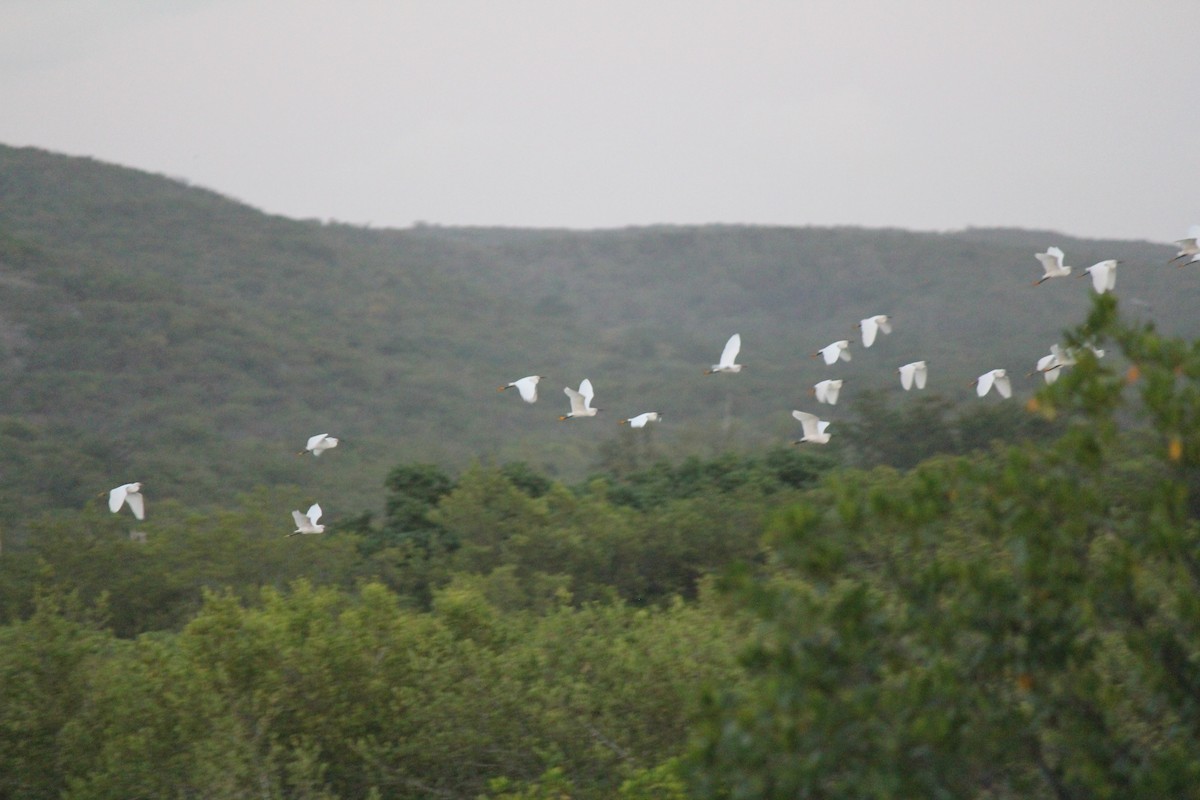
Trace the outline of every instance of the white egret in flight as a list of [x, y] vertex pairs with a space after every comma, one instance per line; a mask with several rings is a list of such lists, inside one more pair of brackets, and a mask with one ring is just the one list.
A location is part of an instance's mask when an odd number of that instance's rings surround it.
[[827, 379], [819, 382], [813, 386], [813, 392], [818, 402], [832, 405], [836, 405], [841, 388], [844, 382], [842, 379]]
[[1057, 380], [1062, 369], [1068, 367], [1073, 366], [1076, 362], [1072, 351], [1061, 347], [1057, 344], [1052, 344], [1048, 355], [1043, 356], [1037, 361], [1036, 371], [1042, 374], [1046, 383], [1051, 384]]
[[288, 535], [289, 537], [299, 534], [318, 534], [323, 533], [325, 529], [325, 525], [319, 525], [318, 522], [323, 512], [319, 505], [314, 503], [307, 512], [302, 514], [299, 510], [293, 510], [292, 515], [297, 528], [294, 532]]
[[337, 446], [339, 441], [337, 438], [330, 437], [328, 433], [323, 433], [309, 437], [306, 444], [305, 449], [297, 453], [297, 455], [304, 455], [311, 452], [314, 457], [320, 456], [322, 452]]
[[925, 360], [920, 360], [903, 365], [898, 368], [902, 386], [905, 391], [909, 391], [914, 383], [919, 390], [925, 388], [927, 377], [927, 364]]
[[826, 365], [833, 365], [839, 358], [844, 361], [851, 361], [851, 354], [848, 349], [849, 345], [849, 340], [838, 340], [812, 354], [812, 357], [822, 357]]
[[728, 340], [723, 350], [718, 363], [705, 370], [704, 374], [711, 374], [723, 372], [737, 373], [741, 371], [743, 365], [735, 363], [741, 344], [740, 334], [735, 333]]
[[1181, 261], [1178, 265], [1181, 268], [1191, 263], [1200, 262], [1200, 235], [1199, 235], [1175, 241], [1175, 244], [1180, 248], [1176, 256], [1171, 259], [1168, 263], [1173, 263], [1176, 261]]
[[123, 504], [127, 504], [137, 520], [145, 519], [144, 500], [141, 490], [142, 484], [138, 482], [124, 484], [113, 489], [108, 492], [108, 503], [111, 512], [117, 513]]
[[861, 330], [864, 349], [870, 347], [874, 342], [878, 331], [882, 331], [885, 334], [890, 334], [892, 330], [889, 316], [885, 315], [876, 315], [864, 319], [859, 322], [858, 326]]
[[826, 444], [830, 439], [830, 435], [827, 431], [829, 421], [820, 420], [816, 415], [793, 409], [792, 416], [802, 424], [803, 432], [801, 439], [795, 441], [794, 444], [809, 442], [820, 444]]
[[568, 387], [564, 387], [564, 393], [568, 396], [570, 404], [570, 412], [559, 417], [560, 421], [581, 417], [594, 417], [600, 409], [591, 407], [591, 402], [594, 396], [594, 389], [589, 379], [585, 378], [581, 383], [578, 391]]
[[978, 397], [984, 397], [994, 385], [998, 393], [1005, 398], [1010, 398], [1012, 394], [1011, 383], [1005, 369], [993, 369], [978, 377], [974, 383]]
[[1091, 275], [1094, 290], [1100, 294], [1111, 291], [1115, 288], [1116, 272], [1118, 261], [1114, 259], [1109, 259], [1095, 264], [1087, 268], [1078, 276], [1083, 278], [1086, 273]]
[[620, 425], [628, 424], [633, 428], [644, 428], [648, 422], [660, 420], [662, 416], [661, 412], [652, 412], [643, 413], [631, 418], [620, 420]]
[[1032, 283], [1038, 285], [1051, 278], [1065, 277], [1071, 273], [1072, 267], [1064, 265], [1064, 253], [1059, 247], [1049, 247], [1046, 252], [1034, 254], [1041, 263], [1045, 274], [1039, 279]]
[[498, 387], [498, 391], [503, 391], [509, 388], [516, 388], [524, 401], [528, 403], [532, 403], [536, 402], [538, 397], [537, 390], [537, 384], [543, 377], [535, 375], [533, 376], [528, 376], [502, 386]]

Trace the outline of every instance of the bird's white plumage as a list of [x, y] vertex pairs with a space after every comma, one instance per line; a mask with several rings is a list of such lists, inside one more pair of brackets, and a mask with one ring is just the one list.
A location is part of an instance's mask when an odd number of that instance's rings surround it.
[[127, 504], [137, 520], [143, 520], [145, 515], [144, 508], [144, 499], [141, 493], [141, 482], [133, 482], [116, 487], [109, 491], [109, 508], [113, 513], [117, 513], [123, 504]]
[[1200, 262], [1200, 235], [1175, 241], [1175, 243], [1179, 248], [1178, 254], [1170, 260], [1172, 262], [1183, 259], [1188, 259], [1179, 265], [1181, 267], [1189, 263]]
[[528, 403], [532, 403], [536, 402], [538, 397], [537, 384], [541, 380], [541, 376], [534, 375], [524, 377], [500, 387], [502, 391], [509, 388], [516, 388], [524, 401]]
[[847, 362], [851, 360], [851, 354], [849, 350], [849, 340], [840, 340], [834, 342], [819, 350], [814, 355], [819, 355], [823, 358], [825, 365], [831, 365], [835, 363], [840, 359]]
[[1001, 397], [1008, 398], [1012, 395], [1011, 382], [1005, 369], [994, 369], [979, 376], [976, 381], [976, 390], [979, 397], [985, 396], [994, 385]]
[[881, 331], [885, 334], [890, 334], [892, 330], [890, 323], [890, 318], [886, 315], [875, 315], [861, 320], [859, 324], [862, 335], [862, 340], [864, 348], [871, 347], [876, 338], [877, 332]]
[[1073, 269], [1069, 266], [1064, 265], [1064, 253], [1059, 247], [1049, 247], [1046, 252], [1034, 254], [1041, 263], [1045, 274], [1035, 283], [1041, 283], [1049, 279], [1068, 276]]
[[306, 443], [305, 452], [311, 452], [314, 457], [320, 456], [323, 451], [336, 447], [339, 439], [329, 436], [328, 432], [310, 436]]
[[303, 515], [299, 510], [293, 510], [292, 515], [297, 528], [291, 535], [298, 534], [318, 534], [324, 532], [325, 526], [317, 524], [323, 512], [319, 505], [314, 503]]
[[808, 442], [824, 444], [830, 440], [830, 435], [827, 431], [829, 421], [820, 420], [816, 415], [793, 409], [792, 416], [802, 424], [803, 433], [800, 442]]
[[1050, 384], [1055, 382], [1058, 378], [1062, 369], [1072, 366], [1076, 363], [1074, 351], [1070, 349], [1064, 348], [1057, 344], [1051, 344], [1050, 353], [1040, 358], [1037, 363], [1036, 368], [1043, 376], [1046, 383]]
[[818, 402], [836, 405], [844, 381], [841, 379], [828, 379], [821, 381], [814, 385], [814, 393]]
[[570, 404], [570, 412], [561, 418], [564, 419], [578, 417], [594, 417], [599, 409], [591, 408], [591, 402], [594, 396], [594, 389], [589, 379], [585, 378], [581, 383], [579, 389], [575, 390], [569, 387], [564, 387], [564, 393], [568, 396]]
[[927, 377], [927, 364], [924, 360], [920, 360], [903, 365], [898, 368], [902, 385], [905, 391], [910, 390], [914, 383], [919, 390], [925, 388]]
[[644, 428], [648, 422], [661, 420], [661, 412], [646, 412], [620, 421], [621, 424], [627, 424], [634, 428]]
[[1059, 363], [1054, 353], [1043, 356], [1037, 361], [1036, 370], [1042, 374], [1046, 383], [1051, 384], [1057, 380], [1063, 364]]
[[1093, 288], [1098, 293], [1102, 294], [1115, 289], [1116, 271], [1118, 262], [1112, 258], [1097, 263], [1087, 268], [1085, 272], [1091, 275]]
[[741, 347], [741, 339], [740, 334], [735, 333], [728, 339], [717, 364], [712, 365], [707, 373], [729, 372], [736, 373], [741, 371], [743, 365], [735, 363]]

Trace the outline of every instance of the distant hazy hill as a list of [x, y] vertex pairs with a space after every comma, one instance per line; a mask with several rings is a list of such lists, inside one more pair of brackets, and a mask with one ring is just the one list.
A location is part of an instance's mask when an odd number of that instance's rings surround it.
[[[553, 474], [577, 478], [596, 462], [600, 446], [624, 432], [616, 421], [649, 409], [666, 412], [665, 422], [647, 432], [664, 455], [704, 454], [786, 440], [797, 432], [789, 410], [814, 405], [805, 390], [822, 377], [845, 377], [844, 401], [823, 415], [837, 421], [862, 387], [898, 387], [894, 368], [918, 357], [930, 361], [930, 388], [952, 400], [977, 402], [966, 383], [987, 368], [1006, 366], [1023, 394], [1036, 384], [1023, 376], [1088, 306], [1089, 281], [1065, 278], [1032, 288], [1040, 269], [1032, 253], [1057, 243], [1077, 271], [1103, 258], [1120, 258], [1118, 292], [1125, 312], [1151, 316], [1169, 333], [1200, 335], [1196, 304], [1200, 274], [1165, 266], [1174, 250], [1145, 242], [1083, 241], [1047, 232], [975, 229], [946, 235], [849, 228], [657, 227], [588, 232], [420, 227], [408, 230], [371, 230], [275, 217], [179, 181], [83, 159], [0, 146], [0, 448], [0, 513], [19, 515], [58, 505], [74, 508], [115, 483], [143, 479], [149, 496], [208, 504], [261, 483], [295, 485], [298, 504], [318, 498], [333, 517], [379, 506], [383, 476], [398, 462], [526, 461]], [[878, 312], [892, 315], [896, 331], [841, 367], [824, 367], [808, 354], [838, 338], [856, 339], [856, 320]], [[558, 423], [567, 406], [561, 389], [588, 376], [596, 386], [600, 418]], [[702, 376], [733, 332], [743, 335], [742, 374]], [[315, 462], [294, 457], [308, 435], [329, 431], [345, 443]], [[535, 372], [548, 377], [532, 407], [497, 385]]]

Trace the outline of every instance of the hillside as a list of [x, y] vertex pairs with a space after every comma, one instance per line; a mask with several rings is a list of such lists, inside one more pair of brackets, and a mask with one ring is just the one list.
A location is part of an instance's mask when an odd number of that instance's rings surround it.
[[[804, 393], [817, 379], [845, 377], [842, 405], [821, 410], [836, 423], [850, 417], [856, 392], [882, 386], [900, 403], [912, 402], [895, 382], [894, 367], [919, 357], [930, 361], [930, 389], [952, 402], [980, 402], [966, 383], [988, 368], [1006, 366], [1021, 396], [1037, 385], [1024, 375], [1088, 306], [1089, 282], [1066, 279], [1031, 287], [1040, 270], [1032, 253], [1057, 243], [1078, 270], [1105, 257], [1122, 259], [1117, 289], [1124, 311], [1151, 317], [1166, 333], [1196, 337], [1196, 275], [1165, 265], [1173, 249], [1145, 242], [1083, 241], [1044, 231], [976, 230], [942, 234], [848, 228], [658, 227], [588, 232], [420, 227], [404, 230], [374, 230], [281, 218], [174, 179], [27, 148], [0, 147], [0, 444], [8, 455], [0, 469], [0, 512], [23, 519], [48, 507], [79, 507], [116, 482], [144, 480], [150, 497], [211, 506], [260, 484], [293, 487], [297, 505], [319, 498], [332, 519], [379, 506], [386, 471], [400, 462], [423, 461], [458, 467], [475, 460], [528, 462], [552, 475], [580, 477], [598, 461], [603, 447], [629, 434], [616, 421], [651, 408], [667, 414], [658, 428], [641, 432], [662, 456], [707, 455], [787, 440], [797, 433], [789, 410], [816, 405]], [[891, 314], [896, 330], [837, 369], [819, 364], [808, 353], [838, 338], [856, 338], [855, 321], [876, 312]], [[596, 386], [599, 419], [565, 425], [563, 388], [588, 376]], [[702, 376], [734, 331], [742, 334], [741, 375]], [[293, 456], [309, 434], [324, 431], [341, 436], [345, 445], [315, 461]], [[535, 372], [548, 377], [533, 407], [495, 386]]]

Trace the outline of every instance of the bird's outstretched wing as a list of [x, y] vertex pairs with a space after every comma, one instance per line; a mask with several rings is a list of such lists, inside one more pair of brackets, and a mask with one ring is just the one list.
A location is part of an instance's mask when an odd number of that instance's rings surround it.
[[537, 381], [527, 377], [516, 381], [515, 385], [524, 401], [528, 403], [532, 403], [536, 402], [538, 396], [537, 391]]
[[140, 520], [144, 520], [145, 516], [144, 507], [144, 497], [138, 492], [129, 492], [125, 494], [125, 499], [136, 519]]
[[927, 375], [927, 365], [925, 361], [916, 362], [915, 371], [915, 381], [918, 389], [924, 389], [926, 385]]
[[861, 320], [860, 325], [862, 333], [863, 347], [869, 347], [874, 343], [878, 328], [878, 324], [876, 318], [872, 317]]
[[820, 430], [818, 417], [810, 413], [797, 410], [793, 410], [792, 416], [802, 424], [803, 434], [804, 438], [809, 438], [818, 435]]
[[995, 376], [994, 382], [997, 390], [1003, 398], [1010, 398], [1012, 394], [1011, 382], [1007, 374]]
[[846, 351], [839, 347], [840, 342], [834, 342], [819, 351], [826, 365], [833, 365]]
[[125, 502], [127, 490], [125, 485], [112, 489], [109, 493], [109, 505], [110, 511], [114, 513], [118, 512], [122, 504]]
[[732, 366], [735, 362], [741, 346], [741, 341], [740, 334], [734, 333], [728, 340], [723, 350], [718, 363], [721, 366]]
[[1047, 276], [1056, 275], [1061, 271], [1064, 257], [1063, 251], [1057, 247], [1049, 247], [1045, 253], [1036, 253], [1035, 257], [1040, 261]]
[[1176, 259], [1187, 255], [1194, 255], [1200, 252], [1200, 237], [1192, 237], [1178, 240], [1174, 242], [1180, 249]]
[[1094, 290], [1100, 294], [1110, 291], [1115, 288], [1116, 269], [1116, 265], [1114, 261], [1108, 260], [1095, 264], [1087, 270], [1091, 276]]
[[315, 526], [316, 526], [323, 512], [319, 504], [314, 503], [308, 510], [305, 515], [311, 522]]
[[569, 399], [570, 405], [570, 415], [582, 416], [586, 409], [586, 402], [584, 396], [570, 387], [564, 387], [564, 392]]
[[589, 379], [585, 378], [580, 384], [579, 393], [583, 399], [585, 408], [590, 408], [594, 395], [594, 391], [593, 386]]
[[984, 397], [990, 390], [995, 379], [994, 372], [990, 371], [978, 377], [976, 389], [978, 397]]

